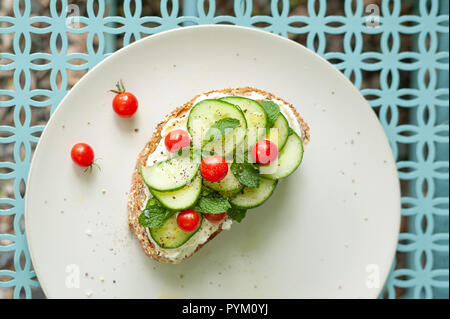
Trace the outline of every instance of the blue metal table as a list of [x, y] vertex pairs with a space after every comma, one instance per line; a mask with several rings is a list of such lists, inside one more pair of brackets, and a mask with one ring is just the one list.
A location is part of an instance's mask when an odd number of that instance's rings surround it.
[[[87, 0], [84, 5], [69, 4], [67, 0], [50, 0], [50, 10], [47, 16], [36, 15], [33, 9], [34, 0], [4, 0], [5, 4], [13, 4], [13, 13], [9, 16], [0, 16], [0, 36], [8, 36], [14, 41], [12, 52], [0, 52], [0, 72], [11, 77], [11, 87], [0, 87], [0, 108], [5, 108], [13, 114], [13, 125], [2, 119], [0, 127], [0, 146], [11, 145], [10, 160], [0, 161], [0, 227], [2, 218], [10, 217], [13, 223], [13, 231], [0, 230], [0, 291], [10, 290], [15, 298], [23, 297], [32, 298], [39, 289], [39, 284], [32, 268], [23, 227], [24, 201], [24, 190], [33, 149], [44, 126], [36, 122], [33, 113], [36, 108], [48, 108], [52, 113], [69, 89], [68, 72], [88, 70], [117, 49], [144, 36], [187, 25], [224, 23], [255, 27], [287, 37], [303, 34], [306, 46], [327, 59], [352, 80], [376, 111], [392, 146], [402, 184], [402, 230], [399, 240], [397, 257], [381, 298], [448, 298], [449, 276], [448, 241], [449, 237], [448, 158], [449, 129], [448, 116], [449, 98], [448, 8], [449, 2], [445, 0], [375, 0], [371, 2], [360, 0], [345, 0], [342, 15], [331, 15], [326, 9], [342, 0], [265, 0], [270, 13], [265, 15], [253, 13], [253, 0], [234, 0], [231, 15], [217, 15], [216, 0], [185, 0], [182, 9], [178, 0], [160, 0], [160, 16], [143, 16], [143, 5], [149, 4], [140, 0]], [[69, 42], [72, 36], [85, 36], [87, 48], [78, 52], [68, 52]], [[33, 77], [42, 70], [49, 76], [48, 88], [33, 87]], [[34, 51], [32, 43], [44, 38], [49, 38], [48, 52]], [[375, 72], [379, 80], [363, 87], [364, 77], [370, 72]], [[328, 38], [339, 35], [341, 48], [329, 48]], [[2, 257], [13, 254], [13, 266], [2, 266]], [[367, 41], [377, 42], [378, 50], [367, 50]], [[405, 49], [402, 45], [404, 37], [409, 37], [413, 45]], [[405, 6], [413, 7], [414, 13], [404, 14]], [[291, 6], [305, 9], [299, 13], [290, 11]], [[7, 185], [11, 185], [13, 195], [6, 194]]]

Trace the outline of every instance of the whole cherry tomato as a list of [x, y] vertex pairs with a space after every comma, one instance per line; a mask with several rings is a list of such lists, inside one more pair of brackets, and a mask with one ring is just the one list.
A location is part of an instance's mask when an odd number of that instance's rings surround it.
[[173, 152], [179, 149], [181, 149], [190, 145], [191, 140], [187, 131], [181, 129], [177, 129], [169, 132], [166, 136], [164, 141], [166, 147], [169, 152]]
[[84, 167], [88, 167], [92, 165], [94, 161], [94, 152], [93, 150], [88, 144], [84, 143], [77, 143], [72, 147], [71, 152], [71, 157], [74, 162], [78, 165]]
[[138, 108], [138, 101], [136, 97], [131, 93], [126, 91], [122, 81], [119, 81], [116, 86], [118, 90], [110, 90], [117, 94], [114, 98], [112, 103], [114, 111], [120, 116], [127, 118], [133, 116], [136, 112]]
[[203, 216], [209, 221], [215, 223], [219, 222], [225, 219], [227, 212], [223, 212], [225, 213], [213, 214], [204, 213]]
[[217, 182], [223, 179], [227, 175], [228, 171], [228, 165], [223, 157], [216, 155], [209, 155], [202, 160], [200, 167], [200, 171], [203, 177], [207, 180], [213, 182]]
[[268, 140], [264, 139], [256, 143], [252, 149], [252, 155], [254, 159], [255, 159], [257, 163], [265, 165], [273, 162], [277, 159], [278, 155], [278, 149], [276, 145], [272, 142]]
[[178, 213], [177, 219], [177, 223], [179, 227], [183, 230], [187, 232], [191, 232], [197, 229], [199, 222], [200, 218], [198, 213], [194, 210], [193, 209], [189, 209]]

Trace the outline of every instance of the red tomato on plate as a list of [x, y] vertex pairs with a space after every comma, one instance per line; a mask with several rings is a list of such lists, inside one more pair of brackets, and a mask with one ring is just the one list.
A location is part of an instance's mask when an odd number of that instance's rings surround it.
[[77, 143], [72, 147], [71, 152], [71, 157], [74, 162], [78, 165], [82, 167], [88, 167], [92, 165], [94, 161], [94, 152], [92, 148], [88, 144], [84, 143]]
[[116, 86], [118, 90], [110, 90], [117, 94], [114, 98], [112, 103], [114, 111], [121, 117], [127, 118], [133, 116], [136, 112], [138, 108], [138, 101], [136, 97], [131, 93], [126, 91], [122, 81], [119, 81]]

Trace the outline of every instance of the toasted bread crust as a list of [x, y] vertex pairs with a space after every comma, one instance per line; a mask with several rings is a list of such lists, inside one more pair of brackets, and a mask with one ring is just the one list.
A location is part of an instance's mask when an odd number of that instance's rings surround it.
[[301, 137], [304, 144], [307, 144], [310, 140], [309, 127], [294, 107], [289, 103], [271, 93], [250, 87], [244, 87], [242, 88], [230, 88], [219, 90], [212, 90], [208, 92], [199, 94], [183, 105], [177, 108], [171, 113], [161, 122], [157, 125], [156, 130], [150, 140], [139, 154], [136, 165], [132, 175], [131, 189], [129, 194], [128, 205], [128, 219], [130, 229], [134, 231], [138, 239], [140, 244], [146, 255], [160, 262], [173, 263], [177, 263], [190, 257], [202, 247], [222, 231], [221, 227], [208, 238], [206, 242], [198, 246], [193, 253], [181, 260], [174, 261], [161, 255], [155, 247], [153, 243], [149, 240], [146, 229], [140, 224], [138, 220], [146, 201], [148, 193], [144, 182], [140, 174], [140, 167], [146, 164], [148, 156], [154, 152], [161, 139], [161, 132], [163, 127], [170, 119], [179, 117], [191, 109], [196, 99], [203, 94], [222, 93], [237, 96], [247, 96], [254, 92], [258, 93], [266, 97], [267, 99], [278, 100], [289, 106], [295, 115], [301, 128]]

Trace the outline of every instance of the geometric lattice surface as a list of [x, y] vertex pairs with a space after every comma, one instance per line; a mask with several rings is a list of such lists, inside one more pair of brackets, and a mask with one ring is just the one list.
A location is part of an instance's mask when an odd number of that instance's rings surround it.
[[32, 153], [48, 118], [71, 87], [85, 72], [116, 50], [142, 37], [186, 25], [225, 23], [258, 28], [290, 38], [303, 44], [328, 60], [353, 81], [374, 109], [390, 141], [396, 159], [402, 186], [402, 226], [396, 258], [381, 298], [448, 298], [449, 278], [448, 252], [449, 248], [448, 148], [449, 138], [448, 108], [449, 104], [448, 1], [431, 0], [415, 1], [380, 1], [342, 0], [254, 0], [216, 1], [212, 0], [156, 1], [126, 0], [122, 1], [104, 0], [71, 1], [63, 0], [2, 0], [0, 6], [0, 186], [0, 297], [40, 297], [39, 284], [32, 267], [23, 226], [24, 192]]

